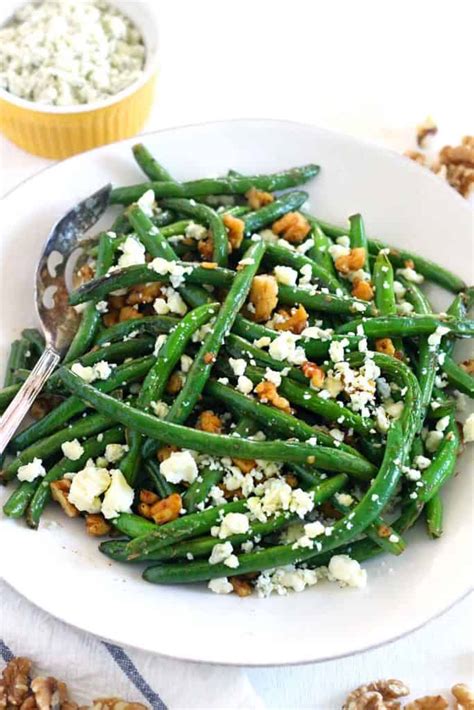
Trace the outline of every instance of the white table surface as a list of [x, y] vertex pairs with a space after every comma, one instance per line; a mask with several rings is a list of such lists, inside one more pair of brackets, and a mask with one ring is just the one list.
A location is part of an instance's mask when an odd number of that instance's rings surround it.
[[[241, 0], [238, 4], [213, 1], [163, 0], [158, 4], [161, 33], [161, 72], [156, 101], [144, 131], [209, 120], [245, 117], [274, 117], [308, 122], [349, 133], [400, 150], [414, 146], [414, 126], [431, 114], [440, 125], [440, 139], [452, 143], [474, 128], [474, 110], [469, 73], [473, 4], [468, 0], [451, 0], [449, 6], [423, 0], [382, 3], [371, 0], [334, 0], [330, 3], [313, 0]], [[472, 595], [439, 618], [408, 637], [384, 647], [349, 658], [314, 665], [277, 669], [248, 669], [248, 677], [269, 708], [316, 708], [326, 710], [339, 707], [346, 692], [360, 683], [380, 677], [399, 677], [410, 685], [414, 693], [442, 691], [459, 681], [472, 682], [474, 675], [473, 647], [474, 625]], [[51, 162], [27, 154], [0, 136], [0, 193], [4, 193]]]

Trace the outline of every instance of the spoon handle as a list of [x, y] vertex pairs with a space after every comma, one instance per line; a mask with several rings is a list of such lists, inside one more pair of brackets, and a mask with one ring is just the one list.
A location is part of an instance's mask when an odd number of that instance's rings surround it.
[[43, 387], [45, 383], [60, 360], [60, 355], [52, 348], [48, 347], [44, 351], [31, 373], [5, 411], [0, 420], [0, 455], [4, 451], [19, 425], [27, 414], [33, 402]]

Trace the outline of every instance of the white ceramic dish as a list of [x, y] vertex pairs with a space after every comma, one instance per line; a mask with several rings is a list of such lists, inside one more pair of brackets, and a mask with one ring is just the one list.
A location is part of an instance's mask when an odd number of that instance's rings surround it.
[[[81, 521], [68, 521], [52, 506], [39, 532], [32, 532], [21, 522], [0, 519], [0, 568], [6, 581], [38, 606], [68, 623], [111, 640], [177, 658], [219, 663], [255, 665], [302, 663], [338, 657], [383, 644], [417, 628], [464, 596], [471, 586], [469, 558], [472, 540], [472, 485], [466, 453], [458, 465], [459, 475], [447, 485], [444, 497], [446, 504], [445, 536], [435, 542], [427, 540], [422, 530], [411, 536], [408, 549], [400, 558], [384, 557], [366, 563], [370, 582], [365, 590], [344, 590], [324, 582], [301, 594], [265, 599], [213, 595], [203, 586], [157, 588], [141, 581], [139, 569], [109, 562], [97, 550], [97, 542], [86, 537]], [[344, 136], [295, 123], [243, 120], [179, 128], [147, 135], [144, 142], [179, 179], [222, 173], [230, 167], [245, 172], [269, 171], [313, 161], [322, 165], [321, 175], [308, 186], [313, 212], [328, 220], [342, 222], [351, 212], [362, 211], [370, 233], [436, 258], [472, 283], [471, 212], [462, 199], [433, 175], [395, 154]], [[33, 271], [43, 240], [53, 222], [73, 204], [108, 181], [123, 184], [142, 180], [129, 151], [134, 141], [125, 141], [80, 155], [45, 170], [10, 193], [3, 203], [0, 299], [2, 311], [1, 354], [3, 362], [9, 342], [26, 326], [33, 324]]]

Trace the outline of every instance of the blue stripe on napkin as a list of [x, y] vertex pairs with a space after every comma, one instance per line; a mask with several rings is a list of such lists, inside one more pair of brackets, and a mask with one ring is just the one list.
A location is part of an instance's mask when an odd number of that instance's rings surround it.
[[102, 642], [106, 649], [123, 672], [152, 706], [153, 710], [167, 710], [167, 707], [159, 696], [149, 685], [140, 673], [129, 656], [125, 652], [122, 648], [110, 643]]

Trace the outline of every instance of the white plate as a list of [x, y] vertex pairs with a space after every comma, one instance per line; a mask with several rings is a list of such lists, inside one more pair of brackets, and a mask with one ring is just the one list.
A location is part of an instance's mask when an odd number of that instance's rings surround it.
[[[458, 464], [459, 475], [448, 484], [443, 495], [446, 505], [445, 535], [437, 542], [429, 541], [421, 530], [410, 537], [410, 546], [400, 558], [382, 557], [366, 564], [369, 580], [366, 590], [344, 590], [325, 582], [303, 593], [263, 600], [211, 594], [204, 586], [157, 587], [141, 582], [139, 569], [110, 562], [97, 551], [97, 542], [85, 536], [82, 521], [68, 521], [52, 506], [44, 519], [59, 521], [60, 528], [44, 525], [34, 533], [22, 523], [1, 519], [0, 567], [6, 580], [35, 604], [62, 620], [107, 639], [178, 658], [219, 663], [255, 665], [301, 663], [338, 657], [385, 643], [411, 631], [442, 612], [468, 592], [472, 580], [468, 553], [472, 539], [471, 485], [466, 454]], [[187, 127], [146, 135], [145, 142], [179, 180], [222, 173], [231, 168], [250, 173], [277, 170], [312, 161], [322, 165], [321, 175], [308, 185], [313, 213], [341, 224], [353, 212], [362, 211], [369, 232], [438, 260], [472, 282], [471, 213], [462, 199], [435, 177], [402, 157], [353, 139], [300, 124], [270, 121], [235, 121]], [[129, 150], [134, 141], [127, 141], [82, 154], [52, 167], [22, 184], [3, 201], [0, 300], [2, 311], [1, 353], [3, 360], [9, 343], [25, 326], [34, 324], [32, 293], [34, 266], [49, 226], [73, 204], [110, 180], [120, 185], [143, 180]]]

